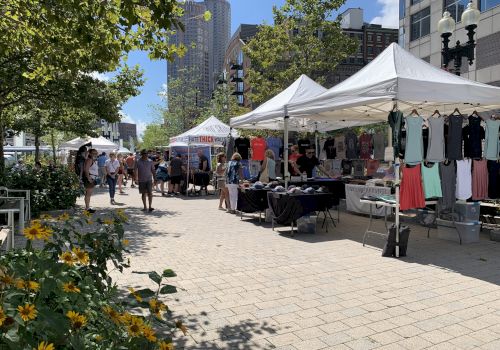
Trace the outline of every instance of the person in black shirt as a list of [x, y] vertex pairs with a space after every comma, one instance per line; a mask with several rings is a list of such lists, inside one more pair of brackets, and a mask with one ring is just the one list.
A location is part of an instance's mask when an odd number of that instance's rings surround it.
[[207, 157], [203, 153], [203, 152], [200, 148], [197, 152], [199, 159], [199, 165], [198, 169], [199, 171], [194, 174], [194, 186], [199, 185], [200, 187], [199, 193], [204, 189], [208, 195], [208, 191], [207, 187], [210, 179], [209, 175], [210, 169], [210, 163]]
[[306, 172], [308, 178], [312, 178], [312, 173], [314, 168], [316, 167], [323, 173], [330, 177], [332, 176], [329, 173], [320, 163], [318, 159], [314, 154], [315, 153], [314, 149], [310, 148], [306, 150], [305, 155], [303, 155], [297, 159], [297, 165], [301, 173]]
[[303, 155], [305, 154], [306, 150], [310, 148], [311, 146], [311, 141], [308, 139], [302, 139], [298, 140], [299, 153]]

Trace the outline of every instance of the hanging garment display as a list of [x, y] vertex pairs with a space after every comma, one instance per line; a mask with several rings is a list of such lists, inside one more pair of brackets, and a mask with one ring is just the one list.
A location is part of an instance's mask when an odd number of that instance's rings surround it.
[[267, 146], [266, 142], [264, 138], [260, 136], [259, 136], [252, 139], [251, 142], [252, 156], [252, 160], [259, 161], [263, 161], [265, 157], [265, 151], [267, 147]]
[[462, 131], [463, 117], [460, 115], [449, 115], [448, 118], [448, 128], [447, 149], [447, 153], [446, 157], [450, 160], [459, 160], [463, 159], [462, 150]]
[[491, 199], [495, 199], [500, 198], [500, 186], [499, 182], [500, 170], [500, 164], [496, 161], [488, 160], [487, 163], [489, 177], [488, 180], [488, 197]]
[[341, 160], [346, 159], [346, 149], [345, 138], [343, 135], [335, 137], [335, 141], [336, 159], [340, 159]]
[[425, 198], [438, 198], [442, 197], [442, 193], [441, 182], [439, 172], [439, 164], [435, 163], [431, 165], [422, 163], [422, 168], [421, 166]]
[[485, 131], [481, 124], [481, 118], [472, 114], [468, 119], [468, 125], [463, 128], [464, 148], [464, 157], [469, 158], [482, 158], [482, 140], [485, 139]]
[[429, 125], [429, 143], [428, 148], [426, 154], [426, 160], [430, 162], [440, 162], [444, 161], [445, 157], [444, 127], [444, 118], [437, 118], [431, 117], [428, 119]]
[[423, 118], [420, 116], [407, 116], [405, 120], [407, 135], [405, 154], [405, 163], [412, 165], [419, 164], [423, 159], [423, 149], [422, 132]]
[[380, 165], [380, 161], [379, 160], [371, 159], [367, 161], [367, 176], [374, 176], [374, 175], [377, 171]]
[[249, 161], [248, 159], [243, 159], [241, 162], [242, 170], [244, 179], [248, 179], [247, 180], [251, 178], [250, 170]]
[[358, 157], [358, 139], [356, 135], [353, 131], [349, 130], [346, 134], [345, 136], [346, 148], [346, 158], [349, 159], [357, 159]]
[[469, 199], [472, 195], [472, 177], [471, 173], [472, 159], [467, 159], [465, 160], [461, 160], [457, 161], [456, 198], [460, 200], [465, 200]]
[[[249, 157], [250, 140], [248, 138], [240, 137], [234, 141], [234, 143], [235, 151], [239, 153], [241, 156], [243, 160], [247, 160]], [[229, 160], [232, 155], [228, 157]]]
[[403, 167], [402, 172], [402, 178], [400, 186], [400, 210], [404, 211], [405, 210], [425, 207], [425, 200], [423, 191], [422, 187], [421, 172], [421, 166], [422, 165], [418, 164], [413, 167]]
[[231, 159], [232, 156], [234, 152], [234, 143], [235, 141], [231, 134], [229, 134], [224, 143], [226, 154], [227, 159]]
[[365, 160], [354, 160], [352, 161], [353, 171], [353, 176], [360, 177], [366, 176], [365, 175], [365, 164], [366, 164]]
[[489, 160], [499, 160], [499, 134], [500, 120], [487, 119], [486, 122], [486, 127], [485, 154], [485, 158]]
[[428, 127], [424, 126], [422, 130], [422, 136], [423, 154], [423, 158], [427, 154], [429, 141], [429, 131]]
[[310, 140], [305, 138], [303, 139], [299, 139], [297, 144], [298, 144], [300, 154], [305, 154], [307, 149], [314, 148]]
[[472, 200], [482, 200], [488, 198], [488, 177], [487, 160], [473, 160], [472, 186]]
[[334, 159], [332, 163], [332, 170], [333, 176], [338, 176], [342, 175], [342, 160], [338, 159]]
[[343, 161], [342, 159], [342, 174], [345, 175], [351, 175], [352, 173], [352, 162], [353, 161], [344, 159]]
[[334, 159], [336, 158], [335, 139], [330, 137], [324, 142], [324, 144], [322, 148], [326, 153], [326, 158], [329, 159]]
[[441, 180], [442, 197], [439, 202], [440, 207], [442, 211], [451, 211], [453, 208], [456, 201], [456, 180], [455, 161], [450, 161], [446, 163], [440, 163], [439, 167]]
[[394, 152], [395, 158], [401, 154], [401, 135], [403, 120], [404, 118], [402, 112], [398, 111], [390, 111], [388, 117], [388, 122], [391, 127], [392, 133], [392, 141]]
[[250, 175], [251, 177], [255, 177], [258, 176], [261, 170], [261, 162], [257, 160], [250, 160], [249, 163], [249, 169]]
[[273, 151], [275, 158], [275, 160], [280, 160], [281, 158], [281, 154], [280, 150], [282, 149], [283, 145], [283, 141], [281, 138], [275, 137], [269, 137], [265, 139], [267, 146], [267, 147]]
[[364, 132], [360, 135], [359, 140], [359, 155], [360, 159], [370, 159], [371, 157], [373, 144], [372, 143], [372, 136], [366, 132]]
[[379, 131], [373, 137], [373, 149], [374, 159], [382, 160], [384, 159], [385, 141], [386, 137], [383, 133]]

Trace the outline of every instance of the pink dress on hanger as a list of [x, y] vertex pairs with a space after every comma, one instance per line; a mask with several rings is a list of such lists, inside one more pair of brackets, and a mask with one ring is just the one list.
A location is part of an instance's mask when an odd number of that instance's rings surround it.
[[412, 167], [403, 167], [402, 172], [402, 178], [400, 186], [400, 210], [403, 211], [411, 209], [420, 208], [425, 208], [425, 201], [421, 175], [421, 165], [417, 164], [416, 166]]

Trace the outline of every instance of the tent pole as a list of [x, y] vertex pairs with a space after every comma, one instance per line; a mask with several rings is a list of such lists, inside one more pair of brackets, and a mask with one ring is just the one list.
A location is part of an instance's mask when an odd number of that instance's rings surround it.
[[[394, 165], [395, 177], [396, 188], [395, 195], [396, 206], [395, 211], [395, 215], [396, 237], [396, 242], [395, 253], [396, 257], [400, 258], [400, 249], [399, 245], [400, 239], [400, 230], [399, 232], [400, 224], [400, 184], [399, 186], [400, 180], [400, 163], [399, 158], [395, 153], [395, 161]], [[396, 99], [395, 104], [397, 108], [398, 102]], [[392, 145], [392, 136], [390, 139]]]
[[288, 150], [289, 134], [288, 136], [289, 130], [289, 118], [287, 106], [285, 104], [284, 109], [284, 172], [285, 184], [285, 188], [288, 188], [288, 184], [290, 176], [288, 168], [288, 160], [289, 154]]
[[320, 155], [319, 146], [319, 134], [317, 128], [317, 122], [315, 122], [315, 150], [316, 156], [319, 160], [319, 153]]
[[187, 180], [186, 192], [186, 196], [189, 196], [189, 183], [190, 165], [190, 145], [188, 142], [188, 151], [187, 168], [187, 176], [186, 180]]

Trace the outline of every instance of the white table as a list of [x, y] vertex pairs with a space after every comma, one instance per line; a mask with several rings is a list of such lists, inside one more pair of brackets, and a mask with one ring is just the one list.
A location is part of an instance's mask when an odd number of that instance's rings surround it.
[[25, 211], [25, 204], [24, 206], [25, 198], [23, 197], [0, 197], [0, 201], [4, 203], [0, 207], [0, 214], [8, 214], [8, 226], [10, 226], [10, 237], [7, 238], [7, 249], [13, 249], [15, 240], [15, 214], [19, 213], [18, 228], [21, 235], [24, 231]]

